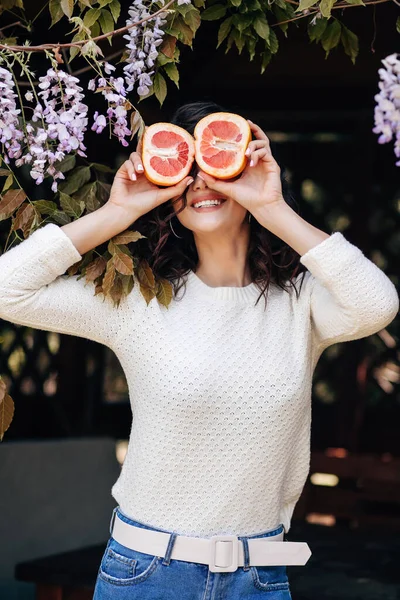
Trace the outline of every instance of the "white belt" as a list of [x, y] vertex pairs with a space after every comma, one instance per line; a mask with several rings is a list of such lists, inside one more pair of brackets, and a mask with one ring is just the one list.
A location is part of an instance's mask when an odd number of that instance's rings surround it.
[[[244, 565], [244, 559], [243, 542], [235, 535], [217, 535], [207, 538], [177, 535], [174, 542], [170, 558], [190, 562], [206, 564], [211, 572], [233, 572]], [[250, 566], [305, 565], [311, 555], [311, 551], [307, 543], [283, 541], [284, 532], [264, 538], [248, 538], [249, 562]], [[126, 522], [119, 518], [117, 513], [114, 513], [114, 517], [110, 530], [112, 537], [119, 543], [131, 549], [155, 556], [165, 557], [167, 548], [171, 535], [170, 533], [137, 527]]]

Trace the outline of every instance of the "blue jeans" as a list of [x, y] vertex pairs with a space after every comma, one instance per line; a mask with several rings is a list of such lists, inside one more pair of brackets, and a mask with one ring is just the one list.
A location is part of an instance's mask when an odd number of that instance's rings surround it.
[[[170, 558], [176, 534], [135, 521], [125, 515], [118, 506], [114, 510], [123, 521], [138, 527], [172, 533], [165, 557], [154, 556], [133, 550], [120, 544], [111, 536], [108, 541], [102, 558], [97, 577], [93, 600], [247, 600], [264, 598], [270, 600], [292, 600], [285, 566], [243, 566], [232, 572], [210, 572], [208, 565], [172, 559]], [[248, 564], [248, 539], [266, 537], [279, 534], [283, 529], [283, 524], [274, 529], [248, 536], [237, 536], [243, 541], [245, 560]]]

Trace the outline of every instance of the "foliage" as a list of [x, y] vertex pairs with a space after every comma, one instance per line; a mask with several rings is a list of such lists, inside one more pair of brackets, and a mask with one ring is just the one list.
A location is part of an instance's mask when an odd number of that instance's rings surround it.
[[[73, 100], [67, 108], [63, 100], [66, 88], [83, 98], [82, 90], [68, 73], [78, 61], [85, 61], [93, 74], [88, 90], [103, 96], [107, 104], [105, 114], [95, 112], [91, 129], [100, 134], [105, 129], [126, 147], [127, 139], [143, 133], [144, 124], [136, 103], [154, 95], [162, 106], [171, 84], [179, 87], [180, 50], [184, 46], [192, 48], [197, 31], [214, 21], [218, 24], [215, 46], [228, 51], [247, 52], [250, 61], [257, 60], [263, 74], [290, 31], [302, 27], [309, 43], [320, 46], [327, 58], [334, 49], [340, 47], [355, 65], [359, 50], [359, 36], [345, 25], [347, 8], [357, 5], [362, 9], [378, 1], [348, 0], [214, 0], [144, 0], [131, 6], [128, 19], [119, 0], [50, 0], [38, 8], [38, 14], [48, 10], [49, 40], [38, 46], [32, 46], [31, 35], [37, 15], [32, 17], [32, 5], [25, 0], [0, 0], [0, 15], [5, 19], [0, 31], [0, 58], [3, 98], [7, 98], [8, 122], [4, 121], [4, 111], [0, 118], [3, 149], [0, 170], [1, 185], [0, 221], [11, 221], [4, 252], [8, 244], [25, 238], [48, 221], [62, 225], [95, 211], [107, 201], [110, 189], [109, 177], [114, 173], [108, 166], [90, 162], [85, 153], [82, 138], [89, 120], [84, 117], [70, 127], [64, 126], [73, 111]], [[134, 245], [143, 237], [139, 232], [128, 229], [113, 238], [102, 248], [91, 249], [67, 273], [84, 277], [95, 285], [95, 293], [110, 297], [116, 305], [130, 292], [137, 279], [147, 304], [154, 298], [167, 307], [173, 294], [168, 281], [156, 281], [148, 264], [135, 258]], [[31, 200], [20, 184], [18, 167], [29, 164], [30, 174], [40, 186], [44, 178], [53, 178], [51, 199]], [[11, 422], [15, 407], [0, 376], [0, 440]], [[39, 83], [30, 63], [37, 52], [43, 53], [50, 63], [47, 73], [39, 73]], [[108, 53], [114, 58], [113, 42], [118, 34], [129, 40], [118, 64], [111, 65]], [[51, 42], [54, 28], [65, 22], [70, 30], [63, 42]], [[31, 88], [23, 97], [17, 81], [22, 79]], [[55, 83], [55, 98], [47, 93], [51, 81]], [[24, 111], [25, 100], [32, 103], [29, 115]], [[121, 76], [111, 75], [124, 62]], [[38, 148], [36, 156], [28, 155], [32, 146]], [[400, 34], [400, 16], [393, 25]], [[9, 23], [10, 15], [19, 17], [17, 22]], [[43, 195], [50, 194], [44, 184]]]

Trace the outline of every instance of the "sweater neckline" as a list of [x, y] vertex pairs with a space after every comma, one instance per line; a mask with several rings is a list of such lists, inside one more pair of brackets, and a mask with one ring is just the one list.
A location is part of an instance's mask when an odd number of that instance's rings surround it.
[[225, 301], [234, 304], [246, 304], [254, 300], [259, 296], [260, 292], [259, 288], [253, 282], [245, 286], [240, 287], [228, 286], [220, 286], [214, 287], [210, 286], [201, 280], [199, 276], [192, 270], [189, 271], [187, 281], [197, 297], [206, 297], [211, 299]]

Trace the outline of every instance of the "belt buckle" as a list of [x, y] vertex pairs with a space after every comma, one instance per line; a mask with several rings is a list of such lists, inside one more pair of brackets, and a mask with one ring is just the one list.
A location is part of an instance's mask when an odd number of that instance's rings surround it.
[[[237, 570], [238, 566], [238, 560], [239, 550], [238, 537], [235, 535], [215, 535], [210, 537], [210, 553], [209, 570], [212, 572], [233, 572]], [[218, 549], [223, 552], [227, 552], [227, 560], [224, 560], [225, 557], [217, 557], [217, 544], [224, 544], [224, 547], [219, 547]], [[216, 564], [216, 561], [223, 562], [229, 562], [229, 564]]]

